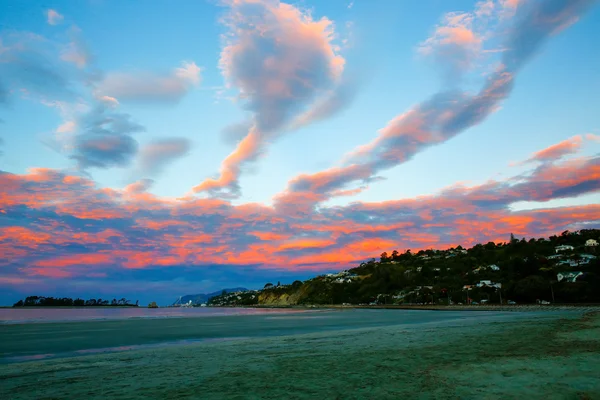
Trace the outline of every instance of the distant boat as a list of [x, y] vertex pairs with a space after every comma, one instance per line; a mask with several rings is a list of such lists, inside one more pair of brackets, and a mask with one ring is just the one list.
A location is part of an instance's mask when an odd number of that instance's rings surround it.
[[171, 306], [176, 307], [189, 308], [193, 307], [192, 300], [191, 301], [190, 299], [188, 303], [183, 303], [182, 300], [182, 296], [178, 297], [180, 298]]

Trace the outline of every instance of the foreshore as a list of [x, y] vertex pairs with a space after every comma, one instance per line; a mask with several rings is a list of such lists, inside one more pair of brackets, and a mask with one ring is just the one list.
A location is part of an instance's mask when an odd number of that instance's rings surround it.
[[[0, 399], [84, 398], [161, 399], [167, 398], [238, 399], [383, 399], [416, 398], [446, 399], [513, 398], [541, 399], [556, 398], [597, 398], [600, 388], [600, 314], [572, 311], [517, 313], [431, 313], [373, 312], [352, 309], [348, 312], [327, 312], [280, 315], [212, 320], [214, 329], [237, 330], [246, 335], [256, 328], [268, 332], [269, 336], [161, 347], [0, 365]], [[92, 340], [127, 340], [128, 334], [149, 332], [159, 328], [161, 336], [199, 328], [204, 319], [165, 319], [148, 321], [140, 320], [93, 322], [32, 326], [4, 326], [4, 332], [12, 331], [25, 346], [56, 346], [59, 339], [71, 347], [86, 333]], [[285, 327], [306, 328], [307, 324], [318, 324], [318, 330], [302, 333], [286, 331]], [[38, 332], [40, 337], [50, 336], [46, 345], [37, 341], [35, 329], [53, 330]], [[19, 334], [24, 329], [32, 329], [26, 334]]]

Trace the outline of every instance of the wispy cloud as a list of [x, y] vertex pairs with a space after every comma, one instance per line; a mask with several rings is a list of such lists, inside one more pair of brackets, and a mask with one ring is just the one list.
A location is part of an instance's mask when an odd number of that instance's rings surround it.
[[[517, 73], [542, 47], [549, 38], [560, 30], [567, 21], [571, 21], [586, 11], [593, 2], [588, 0], [565, 1], [550, 0], [541, 2], [534, 2], [526, 7], [519, 7], [505, 39], [505, 47], [512, 50], [502, 53], [501, 62], [487, 79], [479, 91], [474, 94], [453, 90], [442, 91], [390, 121], [371, 142], [357, 148], [345, 157], [342, 167], [336, 167], [322, 173], [299, 176], [291, 180], [286, 190], [275, 197], [276, 203], [283, 207], [293, 201], [304, 198], [303, 207], [313, 207], [356, 181], [363, 184], [376, 177], [379, 172], [406, 162], [416, 154], [450, 139], [462, 132], [480, 123], [499, 108], [502, 101], [506, 99], [511, 93]], [[307, 190], [303, 188], [313, 188], [316, 182], [320, 182], [320, 191]], [[327, 177], [328, 184], [322, 184], [323, 175]], [[461, 15], [457, 20], [462, 21]]]
[[137, 164], [136, 173], [148, 177], [154, 177], [160, 174], [167, 165], [188, 154], [190, 150], [191, 144], [187, 138], [165, 138], [153, 141], [143, 146], [139, 153]]
[[70, 36], [71, 40], [62, 52], [61, 55], [61, 60], [75, 64], [77, 67], [82, 68], [86, 67], [89, 64], [92, 57], [87, 46], [84, 41], [81, 34], [81, 30], [76, 27], [71, 28]]
[[555, 161], [567, 155], [575, 153], [579, 151], [582, 145], [583, 139], [581, 135], [578, 135], [548, 147], [533, 154], [527, 161], [529, 162], [533, 161], [546, 162], [550, 161], [551, 162]]
[[[325, 114], [317, 115], [309, 110], [319, 105], [321, 95], [326, 99], [336, 95], [330, 92], [336, 89], [344, 71], [345, 61], [334, 42], [333, 22], [326, 18], [315, 20], [310, 14], [288, 4], [277, 1], [262, 1], [238, 0], [226, 2], [229, 9], [224, 21], [229, 30], [221, 55], [220, 66], [228, 84], [240, 90], [238, 99], [246, 109], [252, 112], [252, 119], [249, 130], [233, 152], [223, 161], [219, 176], [205, 181], [193, 188], [196, 193], [208, 191], [214, 193], [225, 191], [229, 196], [237, 196], [239, 192], [238, 178], [245, 164], [255, 160], [267, 144], [278, 137], [292, 120], [306, 112], [303, 125], [311, 118], [324, 118]], [[329, 114], [342, 108], [342, 102], [332, 99]]]
[[97, 90], [98, 94], [112, 97], [123, 102], [156, 103], [176, 103], [180, 100], [201, 82], [201, 68], [194, 63], [185, 61], [180, 67], [173, 69], [170, 73], [157, 74], [144, 71], [132, 72], [113, 72], [107, 73], [103, 80], [98, 84]]
[[64, 17], [60, 13], [53, 9], [48, 9], [46, 13], [47, 19], [47, 23], [50, 25], [57, 25], [61, 23], [63, 21]]
[[94, 99], [91, 106], [84, 112], [76, 116], [74, 120], [65, 121], [57, 130], [57, 134], [67, 134], [56, 138], [63, 141], [61, 145], [70, 158], [76, 160], [79, 168], [83, 170], [90, 168], [100, 168], [125, 167], [131, 164], [138, 151], [138, 142], [132, 135], [146, 130], [143, 126], [133, 121], [130, 115], [118, 111], [118, 105], [110, 96]]

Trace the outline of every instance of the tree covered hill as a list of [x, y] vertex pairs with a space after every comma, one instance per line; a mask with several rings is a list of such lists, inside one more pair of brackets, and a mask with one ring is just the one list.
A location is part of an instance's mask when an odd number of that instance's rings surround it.
[[408, 250], [403, 253], [395, 251], [381, 253], [379, 260], [373, 259], [347, 271], [318, 276], [303, 282], [297, 281], [290, 285], [266, 284], [263, 290], [238, 292], [214, 297], [209, 300], [209, 305], [284, 305], [307, 304], [415, 304], [463, 304], [479, 302], [496, 303], [511, 301], [523, 303], [533, 303], [539, 300], [565, 303], [600, 302], [600, 245], [600, 229], [587, 229], [574, 232], [567, 231], [549, 238], [516, 239], [511, 235], [509, 242], [478, 244], [466, 250], [460, 246], [444, 250], [424, 250], [414, 253]]

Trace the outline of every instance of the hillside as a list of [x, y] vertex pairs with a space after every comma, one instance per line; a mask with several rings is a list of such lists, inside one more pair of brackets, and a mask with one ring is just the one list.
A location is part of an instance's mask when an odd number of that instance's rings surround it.
[[[247, 291], [247, 289], [242, 287], [238, 287], [234, 288], [229, 288], [221, 290], [206, 294], [198, 294], [182, 296], [181, 301], [183, 303], [187, 303], [191, 300], [193, 304], [200, 304], [205, 303], [211, 298], [215, 296], [221, 295], [223, 292], [228, 293], [234, 292]], [[180, 302], [177, 299], [173, 304]]]
[[265, 285], [265, 289], [254, 291], [240, 291], [210, 298], [209, 306], [256, 305], [360, 304], [436, 304], [497, 303], [511, 301], [522, 303], [534, 303], [539, 300], [564, 303], [600, 302], [600, 245], [600, 229], [588, 229], [575, 232], [566, 231], [546, 239], [517, 239], [513, 237], [506, 243], [496, 243], [478, 244], [468, 249], [459, 247], [442, 250], [422, 250], [413, 254], [409, 249], [403, 253], [395, 251], [381, 253], [379, 260], [373, 259], [349, 270], [334, 274], [320, 275], [303, 282], [297, 281], [289, 285]]

